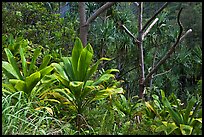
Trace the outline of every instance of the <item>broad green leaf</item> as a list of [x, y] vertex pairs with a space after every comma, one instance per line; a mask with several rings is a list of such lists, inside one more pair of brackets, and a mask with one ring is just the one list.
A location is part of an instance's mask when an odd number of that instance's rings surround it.
[[189, 124], [188, 121], [190, 117], [190, 113], [195, 103], [196, 103], [196, 100], [193, 96], [188, 103], [188, 104], [185, 111], [184, 118], [184, 124]]
[[48, 66], [46, 67], [45, 67], [39, 71], [41, 75], [40, 79], [41, 78], [42, 78], [46, 75], [48, 74], [54, 69], [53, 66]]
[[76, 38], [74, 46], [72, 52], [72, 65], [75, 76], [76, 76], [77, 72], [78, 62], [82, 49], [83, 51], [83, 46], [81, 40], [78, 38]]
[[70, 80], [71, 81], [76, 80], [75, 77], [73, 70], [71, 59], [70, 57], [62, 57], [62, 58], [64, 65], [64, 69], [67, 75]]
[[22, 63], [23, 75], [25, 77], [27, 77], [27, 64], [26, 59], [24, 55], [24, 50], [20, 45], [19, 49], [20, 47], [20, 54]]
[[93, 83], [93, 85], [97, 85], [101, 83], [110, 79], [110, 78], [114, 78], [114, 75], [112, 74], [103, 74], [98, 80]]
[[14, 69], [11, 64], [5, 61], [2, 61], [2, 65], [3, 71], [5, 74], [9, 79], [14, 78], [20, 79], [17, 73]]
[[167, 135], [171, 134], [174, 130], [178, 128], [178, 126], [174, 123], [168, 123], [164, 121], [161, 122], [165, 125], [165, 131], [166, 135]]
[[182, 123], [182, 119], [180, 114], [175, 112], [172, 108], [169, 102], [166, 97], [164, 97], [162, 103], [163, 101], [163, 103], [168, 110], [170, 115], [178, 127], [179, 125], [180, 124]]
[[19, 91], [23, 91], [26, 92], [27, 90], [26, 83], [24, 81], [20, 80], [17, 80], [19, 81], [15, 84], [15, 88]]
[[119, 70], [117, 69], [109, 69], [105, 71], [104, 74], [111, 74], [113, 72], [119, 72]]
[[81, 97], [82, 88], [84, 84], [84, 82], [74, 81], [72, 81], [71, 83], [70, 81], [69, 88], [72, 93], [72, 95], [73, 93], [77, 100], [80, 95]]
[[62, 68], [64, 67], [57, 63], [52, 63], [51, 66], [53, 66], [55, 68], [56, 72], [58, 72], [61, 77], [64, 77], [62, 78], [66, 80], [69, 81], [69, 79], [65, 72], [64, 68]]
[[191, 135], [193, 129], [194, 128], [188, 125], [180, 124], [180, 128], [182, 135]]
[[30, 66], [29, 67], [28, 74], [29, 76], [34, 68], [34, 66], [36, 62], [36, 60], [39, 55], [41, 51], [41, 48], [37, 48], [36, 50], [35, 48], [34, 54], [32, 58]]
[[59, 74], [55, 73], [54, 74], [55, 78], [58, 79], [61, 83], [67, 87], [69, 87], [69, 82], [71, 82], [67, 80]]
[[41, 75], [40, 72], [36, 72], [30, 75], [31, 76], [26, 77], [25, 81], [27, 90], [26, 89], [26, 93], [30, 94], [30, 93], [32, 90], [40, 80]]
[[53, 74], [51, 75], [45, 75], [41, 80], [42, 83], [48, 83], [53, 81], [56, 80], [56, 76]]
[[[9, 84], [2, 83], [2, 87], [7, 89], [12, 92], [15, 92], [16, 90], [12, 84], [11, 83], [7, 83]], [[2, 90], [3, 90], [3, 89], [2, 88]]]
[[91, 63], [93, 55], [93, 50], [90, 44], [88, 44], [82, 51], [79, 58], [78, 63], [77, 72], [76, 77], [77, 75], [77, 80], [82, 81], [84, 81], [85, 77], [87, 74], [88, 69]]
[[202, 118], [196, 118], [193, 120], [200, 122], [202, 125]]
[[[188, 122], [189, 123], [191, 124], [192, 120], [196, 115], [196, 114], [200, 112], [198, 111], [200, 106], [201, 106], [202, 102], [200, 101], [199, 101], [194, 110], [192, 115], [191, 116], [191, 117]], [[201, 112], [202, 114], [202, 110], [201, 108]]]
[[46, 55], [43, 59], [42, 63], [38, 69], [39, 70], [40, 70], [46, 67], [49, 63], [51, 59], [51, 55], [47, 54], [49, 55]]
[[23, 78], [21, 74], [20, 75], [20, 71], [16, 62], [13, 55], [9, 49], [5, 48], [4, 50], [5, 50], [9, 63], [12, 65], [13, 69], [15, 72], [16, 75], [17, 73], [18, 79], [23, 80]]
[[85, 81], [89, 79], [96, 71], [98, 67], [98, 66], [102, 60], [111, 60], [107, 58], [103, 58], [99, 59], [91, 68], [89, 68], [86, 76]]

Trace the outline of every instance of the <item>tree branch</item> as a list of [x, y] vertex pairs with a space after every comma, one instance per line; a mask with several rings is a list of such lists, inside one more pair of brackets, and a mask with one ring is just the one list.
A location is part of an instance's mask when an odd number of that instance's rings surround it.
[[175, 50], [175, 49], [178, 45], [179, 41], [180, 43], [182, 39], [188, 34], [192, 31], [191, 29], [186, 32], [183, 36], [181, 36], [183, 31], [183, 27], [180, 21], [180, 16], [182, 9], [183, 8], [181, 8], [178, 14], [177, 19], [178, 23], [180, 27], [179, 35], [175, 43], [164, 56], [155, 66], [149, 73], [146, 77], [144, 81], [144, 85], [147, 81], [156, 70], [157, 72], [158, 67], [166, 61]]
[[142, 29], [142, 31], [144, 31], [151, 21], [154, 20], [155, 17], [166, 7], [169, 3], [170, 2], [166, 2], [153, 16], [148, 20]]
[[87, 20], [85, 25], [83, 26], [88, 26], [90, 23], [91, 22], [95, 19], [103, 12], [116, 3], [117, 2], [108, 2], [101, 7], [94, 13], [93, 14], [92, 16], [87, 19], [89, 20]]
[[134, 39], [135, 39], [135, 36], [127, 29], [125, 25], [121, 24], [120, 27], [125, 30], [125, 31], [128, 35]]
[[142, 40], [143, 40], [145, 36], [149, 33], [150, 30], [159, 19], [157, 17], [152, 23], [143, 34], [142, 36]]

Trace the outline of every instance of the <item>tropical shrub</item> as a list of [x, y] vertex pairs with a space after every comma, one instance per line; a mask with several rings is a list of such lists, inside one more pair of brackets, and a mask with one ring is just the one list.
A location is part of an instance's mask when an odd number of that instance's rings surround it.
[[109, 97], [110, 97], [114, 94], [123, 93], [123, 89], [117, 87], [117, 82], [109, 82], [110, 79], [114, 80], [114, 76], [113, 72], [118, 72], [118, 69], [110, 69], [105, 71], [105, 72], [95, 79], [94, 80], [94, 75], [97, 70], [99, 63], [103, 60], [110, 60], [106, 58], [99, 59], [96, 63], [91, 66], [93, 55], [93, 50], [90, 44], [83, 48], [80, 38], [77, 38], [74, 45], [72, 52], [72, 57], [62, 57], [62, 62], [58, 63], [53, 63], [51, 64], [55, 69], [54, 77], [59, 81], [60, 81], [61, 85], [59, 88], [56, 88], [51, 91], [52, 93], [48, 92], [44, 92], [43, 97], [47, 94], [53, 94], [60, 93], [61, 98], [63, 103], [68, 106], [77, 117], [77, 121], [78, 131], [80, 131], [81, 125], [81, 116], [88, 105], [97, 100], [103, 99]]

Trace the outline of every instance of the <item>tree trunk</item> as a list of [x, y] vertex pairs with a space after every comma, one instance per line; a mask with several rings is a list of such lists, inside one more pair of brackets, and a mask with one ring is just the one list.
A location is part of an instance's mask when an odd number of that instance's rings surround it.
[[139, 13], [138, 24], [138, 28], [139, 32], [138, 39], [139, 43], [138, 41], [138, 46], [140, 51], [138, 52], [140, 52], [139, 56], [140, 72], [139, 88], [139, 97], [142, 98], [143, 98], [144, 86], [143, 82], [144, 80], [145, 75], [144, 72], [144, 59], [143, 50], [143, 46], [142, 41], [143, 41], [142, 37], [143, 33], [142, 28], [142, 22], [143, 6], [143, 2], [140, 2], [139, 5], [139, 11], [138, 15]]
[[79, 11], [80, 25], [80, 38], [82, 42], [83, 46], [86, 46], [87, 42], [88, 28], [89, 27], [85, 25], [86, 23], [86, 13], [85, 6], [85, 2], [79, 2]]

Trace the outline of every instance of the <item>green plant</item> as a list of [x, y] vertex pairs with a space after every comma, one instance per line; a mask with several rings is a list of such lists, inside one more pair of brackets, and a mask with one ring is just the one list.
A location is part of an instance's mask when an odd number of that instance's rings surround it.
[[124, 93], [122, 88], [118, 88], [116, 84], [112, 84], [108, 81], [111, 79], [114, 79], [114, 74], [110, 74], [113, 72], [118, 72], [118, 70], [116, 69], [111, 69], [107, 70], [95, 80], [93, 77], [95, 73], [97, 70], [98, 66], [102, 60], [110, 60], [106, 58], [102, 58], [90, 67], [90, 66], [92, 62], [93, 54], [93, 50], [90, 44], [83, 48], [81, 41], [78, 37], [75, 42], [75, 44], [72, 51], [72, 56], [70, 57], [62, 57], [62, 62], [58, 63], [54, 63], [50, 64], [55, 68], [56, 73], [54, 75], [59, 82], [62, 84], [60, 88], [56, 88], [52, 90], [54, 92], [50, 93], [46, 92], [41, 96], [47, 97], [44, 95], [49, 94], [53, 94], [60, 93], [62, 97], [59, 97], [64, 104], [68, 104], [69, 108], [74, 112], [77, 117], [77, 121], [78, 131], [80, 131], [81, 125], [81, 119], [83, 112], [87, 107], [90, 104], [94, 101], [98, 100], [103, 99], [114, 94], [120, 93]]
[[[39, 110], [35, 110], [32, 105], [36, 103], [34, 102], [27, 102], [25, 95], [22, 91], [17, 91], [19, 92], [16, 92], [11, 95], [2, 96], [2, 134], [5, 135], [44, 135], [53, 134], [53, 133], [56, 129], [60, 130], [63, 124], [63, 122], [55, 118], [47, 111], [43, 110], [44, 109]], [[15, 95], [18, 99], [15, 103], [14, 105], [13, 101]]]
[[8, 79], [7, 81], [2, 83], [3, 87], [2, 90], [6, 93], [12, 94], [18, 91], [24, 91], [22, 92], [26, 93], [27, 97], [28, 100], [32, 99], [35, 94], [31, 94], [34, 90], [34, 88], [43, 77], [48, 74], [53, 70], [53, 67], [48, 65], [51, 58], [51, 56], [50, 55], [46, 55], [43, 59], [42, 63], [39, 67], [35, 66], [36, 61], [41, 51], [41, 48], [39, 48], [35, 49], [33, 57], [31, 61], [32, 62], [27, 62], [26, 58], [25, 57], [25, 50], [27, 49], [20, 45], [19, 48], [19, 52], [21, 59], [21, 67], [19, 67], [16, 60], [14, 59], [16, 58], [8, 48], [5, 48], [4, 50], [6, 54], [8, 61], [2, 61], [2, 64], [3, 72], [6, 76]]
[[159, 126], [154, 130], [158, 132], [164, 131], [166, 135], [167, 134], [177, 134], [188, 135], [199, 134], [201, 133], [202, 123], [202, 109], [200, 109], [200, 107], [202, 103], [200, 100], [196, 100], [195, 96], [194, 98], [193, 96], [188, 102], [187, 106], [184, 108], [180, 107], [182, 106], [180, 100], [176, 98], [176, 96], [172, 93], [173, 94], [168, 98], [173, 98], [171, 99], [173, 100], [170, 104], [169, 100], [165, 95], [163, 91], [161, 91], [162, 98], [162, 102], [168, 112], [169, 119], [162, 121], [163, 124]]

